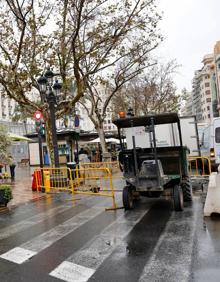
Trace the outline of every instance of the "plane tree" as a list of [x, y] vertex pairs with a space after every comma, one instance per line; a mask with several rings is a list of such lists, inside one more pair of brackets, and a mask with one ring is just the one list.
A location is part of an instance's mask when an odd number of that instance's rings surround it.
[[157, 47], [162, 38], [157, 28], [158, 23], [162, 17], [157, 12], [157, 8], [154, 0], [120, 1], [121, 0], [108, 1], [104, 0], [92, 1], [83, 1], [72, 1], [79, 4], [74, 5], [72, 21], [78, 23], [75, 34], [72, 41], [72, 53], [74, 60], [74, 68], [78, 63], [79, 73], [83, 79], [84, 91], [85, 95], [80, 100], [81, 105], [85, 108], [99, 135], [103, 153], [107, 151], [104, 135], [103, 125], [106, 117], [106, 112], [115, 94], [131, 80], [139, 75], [147, 68], [155, 63], [151, 55], [152, 51]]
[[[53, 148], [51, 122], [47, 104], [44, 95], [40, 91], [36, 80], [49, 64], [54, 67], [54, 71], [62, 78], [63, 86], [56, 109], [56, 117], [60, 118], [71, 113], [76, 103], [81, 99], [86, 100], [86, 104], [91, 103], [91, 107], [88, 112], [100, 136], [103, 151], [106, 151], [103, 132], [103, 120], [106, 114], [106, 109], [113, 96], [131, 79], [140, 74], [147, 66], [151, 65], [150, 54], [156, 47], [162, 38], [157, 30], [157, 23], [161, 18], [157, 11], [155, 0], [127, 0], [123, 1], [115, 0], [110, 1], [104, 0], [29, 0], [25, 1], [17, 0], [7, 0], [0, 3], [0, 22], [1, 28], [0, 39], [0, 80], [1, 90], [18, 103], [28, 114], [32, 115], [34, 111], [38, 110], [42, 111], [46, 124], [46, 136], [52, 164], [54, 163], [53, 156]], [[99, 90], [101, 85], [109, 89], [106, 97], [102, 99]], [[71, 86], [74, 81], [75, 91], [71, 92]], [[102, 100], [102, 113], [98, 112]]]
[[[175, 59], [170, 61], [156, 64], [150, 68], [140, 77], [134, 79], [127, 84], [125, 88], [121, 89], [121, 91], [117, 93], [113, 100], [113, 104], [115, 115], [120, 111], [127, 111], [130, 106], [132, 108], [135, 115], [146, 115], [150, 113], [174, 112], [178, 111], [179, 107], [179, 99], [180, 95], [178, 95], [175, 83], [175, 76], [179, 67]], [[123, 100], [123, 103], [118, 102]]]
[[0, 165], [7, 163], [9, 159], [9, 146], [11, 145], [11, 141], [4, 126], [0, 125], [0, 161]]

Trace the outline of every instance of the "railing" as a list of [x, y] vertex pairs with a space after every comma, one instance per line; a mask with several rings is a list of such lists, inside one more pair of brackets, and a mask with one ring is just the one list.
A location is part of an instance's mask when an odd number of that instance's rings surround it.
[[115, 194], [113, 186], [112, 178], [112, 174], [109, 168], [105, 167], [97, 168], [87, 168], [83, 167], [74, 169], [64, 167], [62, 168], [47, 168], [39, 169], [35, 170], [36, 179], [38, 191], [41, 187], [46, 193], [49, 193], [59, 191], [67, 191], [73, 194], [77, 194], [110, 197], [112, 198], [112, 209], [116, 209], [117, 207], [115, 199]]
[[190, 176], [209, 176], [211, 173], [211, 162], [209, 158], [207, 157], [202, 156], [200, 157], [190, 157], [188, 158], [189, 166], [189, 172]]
[[119, 170], [119, 162], [117, 161], [113, 161], [109, 162], [96, 162], [84, 163], [80, 164], [80, 167], [85, 168], [108, 168], [112, 174], [115, 173], [119, 172], [120, 168]]

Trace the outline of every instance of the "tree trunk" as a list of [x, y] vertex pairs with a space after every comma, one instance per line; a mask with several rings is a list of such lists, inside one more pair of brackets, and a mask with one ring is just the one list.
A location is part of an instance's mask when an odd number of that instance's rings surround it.
[[103, 127], [98, 127], [97, 130], [100, 140], [101, 150], [102, 148], [102, 153], [107, 153], [108, 151], [107, 152], [107, 147], [105, 139], [105, 135], [104, 132]]
[[111, 154], [108, 152], [106, 143], [105, 138], [104, 129], [103, 131], [103, 127], [101, 124], [97, 129], [98, 134], [100, 139], [100, 143], [102, 150], [102, 160], [103, 162], [107, 162], [111, 161]]

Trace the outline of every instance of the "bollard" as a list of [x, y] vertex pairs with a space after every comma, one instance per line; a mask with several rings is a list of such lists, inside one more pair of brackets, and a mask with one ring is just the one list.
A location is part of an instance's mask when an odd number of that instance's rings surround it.
[[44, 182], [45, 192], [48, 193], [50, 192], [50, 172], [49, 171], [45, 171], [43, 172], [44, 176]]

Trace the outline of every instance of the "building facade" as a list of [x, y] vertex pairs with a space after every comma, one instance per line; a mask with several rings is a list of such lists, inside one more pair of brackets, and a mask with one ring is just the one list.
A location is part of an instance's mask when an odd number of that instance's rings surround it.
[[197, 120], [202, 120], [202, 116], [201, 101], [201, 85], [200, 87], [201, 81], [201, 77], [200, 72], [199, 70], [195, 72], [192, 84], [192, 114], [197, 116]]
[[201, 105], [201, 121], [204, 122], [209, 122], [212, 117], [213, 119], [212, 106], [212, 83], [211, 83], [213, 75], [213, 70], [214, 58], [213, 54], [210, 54], [203, 57], [203, 67], [200, 72], [200, 85]]
[[9, 98], [5, 95], [0, 92], [0, 120], [7, 121], [11, 121], [14, 113], [16, 102], [12, 99]]
[[[203, 65], [201, 69], [195, 71], [194, 76], [192, 82], [192, 95], [191, 99], [192, 103], [192, 114], [196, 115], [198, 122], [209, 123], [212, 118], [219, 116], [220, 112], [220, 41], [217, 41], [213, 49], [213, 54], [208, 54], [204, 56], [202, 61]], [[189, 112], [190, 104], [190, 100], [189, 103], [186, 103], [183, 112], [185, 114]]]
[[192, 102], [192, 94], [191, 92], [187, 92], [187, 91], [185, 88], [182, 92], [182, 94], [180, 98], [180, 115], [183, 116], [189, 116], [193, 115], [192, 110], [193, 105]]

